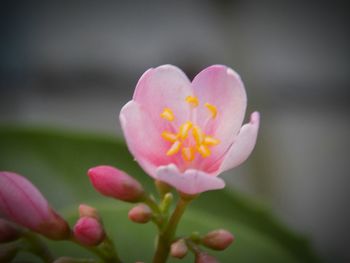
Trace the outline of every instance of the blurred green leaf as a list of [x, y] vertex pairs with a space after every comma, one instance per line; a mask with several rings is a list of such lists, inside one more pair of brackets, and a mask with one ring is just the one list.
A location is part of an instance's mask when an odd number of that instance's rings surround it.
[[[127, 213], [130, 205], [114, 200], [104, 198], [94, 191], [85, 172], [91, 167], [102, 164], [112, 165], [126, 171], [142, 182], [147, 190], [155, 193], [152, 180], [142, 171], [129, 153], [124, 143], [118, 140], [102, 136], [82, 134], [73, 134], [51, 130], [25, 129], [2, 127], [0, 131], [0, 170], [15, 171], [29, 178], [42, 192], [54, 207], [62, 213], [69, 221], [73, 225], [78, 215], [77, 208], [80, 203], [86, 203], [97, 207], [101, 213], [107, 228], [116, 242], [119, 252], [126, 262], [133, 262], [140, 260], [150, 263], [154, 246], [156, 229], [152, 224], [137, 225], [130, 222], [127, 218]], [[188, 234], [195, 230], [203, 233], [218, 228], [225, 228], [233, 232], [237, 241], [230, 248], [223, 252], [209, 252], [225, 262], [319, 262], [305, 239], [291, 232], [275, 219], [264, 206], [232, 190], [223, 190], [204, 193], [189, 207], [179, 228], [179, 234]], [[49, 242], [57, 255], [84, 256], [91, 254], [76, 246], [67, 242]], [[188, 256], [183, 262], [193, 262], [193, 256]], [[170, 262], [180, 262], [171, 258]]]

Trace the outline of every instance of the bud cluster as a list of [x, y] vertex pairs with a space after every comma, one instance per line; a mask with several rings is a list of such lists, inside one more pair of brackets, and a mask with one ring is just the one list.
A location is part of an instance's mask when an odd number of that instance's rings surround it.
[[105, 233], [102, 222], [98, 214], [96, 209], [83, 204], [79, 206], [80, 219], [76, 223], [73, 230], [74, 236], [77, 241], [81, 244], [87, 246], [96, 246], [100, 244], [105, 238]]

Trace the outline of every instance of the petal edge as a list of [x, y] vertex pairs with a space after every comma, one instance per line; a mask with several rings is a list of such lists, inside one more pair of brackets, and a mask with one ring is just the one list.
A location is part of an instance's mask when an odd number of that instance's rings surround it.
[[235, 139], [234, 142], [226, 154], [221, 165], [219, 169], [219, 173], [223, 172], [238, 166], [246, 160], [249, 156], [253, 150], [256, 143], [257, 136], [259, 128], [260, 120], [260, 116], [259, 112], [253, 112], [250, 118], [250, 122], [242, 126], [241, 130]]
[[192, 169], [187, 170], [183, 173], [180, 172], [174, 164], [171, 164], [166, 166], [162, 166], [157, 169], [157, 179], [166, 183], [174, 187], [180, 192], [191, 195], [199, 194], [200, 193], [211, 190], [221, 189], [225, 187], [225, 182], [221, 178], [209, 175], [201, 171]]

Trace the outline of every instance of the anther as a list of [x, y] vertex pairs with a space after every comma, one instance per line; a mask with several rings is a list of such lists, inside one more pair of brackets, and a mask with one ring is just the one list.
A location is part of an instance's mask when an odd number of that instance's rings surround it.
[[196, 125], [195, 125], [192, 130], [192, 133], [198, 147], [199, 146], [202, 144], [203, 140], [203, 133], [200, 127]]
[[177, 134], [171, 133], [172, 132], [163, 131], [161, 135], [163, 139], [165, 139], [167, 141], [171, 142], [175, 142], [177, 139], [178, 138]]
[[201, 144], [198, 148], [198, 152], [202, 155], [201, 156], [204, 158], [208, 157], [211, 153], [208, 147], [202, 144], [202, 146]]
[[195, 156], [195, 152], [193, 148], [191, 147], [183, 147], [182, 150], [182, 156], [184, 160], [189, 161], [189, 162], [193, 160]]
[[193, 96], [187, 96], [186, 98], [186, 102], [190, 104], [192, 105], [190, 106], [197, 107], [199, 105], [199, 101], [197, 97]]
[[169, 156], [176, 154], [180, 150], [181, 146], [181, 142], [179, 141], [175, 141], [167, 152], [166, 155]]
[[164, 119], [165, 119], [169, 121], [173, 121], [175, 118], [175, 117], [171, 109], [169, 108], [164, 108], [163, 112], [159, 115]]
[[220, 140], [217, 139], [210, 136], [205, 136], [204, 140], [204, 144], [212, 146], [217, 145], [220, 143]]
[[186, 139], [188, 135], [188, 133], [192, 127], [193, 126], [192, 122], [188, 121], [186, 122], [180, 126], [179, 133], [179, 137], [180, 135], [181, 139]]
[[217, 110], [216, 106], [213, 105], [209, 103], [205, 103], [205, 105], [211, 113], [212, 114], [212, 118], [215, 118], [217, 114]]

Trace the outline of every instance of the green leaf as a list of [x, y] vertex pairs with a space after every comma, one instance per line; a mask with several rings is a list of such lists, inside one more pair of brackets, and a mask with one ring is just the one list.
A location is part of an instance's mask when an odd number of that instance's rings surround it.
[[[95, 206], [101, 212], [107, 229], [115, 241], [121, 256], [125, 262], [133, 262], [138, 261], [151, 262], [152, 255], [154, 248], [156, 229], [152, 224], [138, 225], [131, 222], [127, 219], [127, 213], [131, 206], [122, 202], [103, 197], [93, 190], [86, 173], [89, 168], [97, 165], [106, 164], [115, 166], [129, 173], [142, 182], [146, 189], [151, 192], [156, 193], [151, 178], [142, 171], [129, 153], [126, 146], [122, 141], [102, 136], [84, 134], [59, 132], [51, 130], [25, 129], [2, 127], [0, 131], [0, 170], [15, 171], [29, 178], [41, 191], [53, 206], [65, 216], [73, 227], [78, 215], [77, 207], [81, 202]], [[187, 235], [194, 231], [198, 231], [203, 234], [217, 228], [226, 228], [234, 233], [236, 241], [230, 248], [223, 252], [208, 252], [218, 257], [223, 262], [320, 262], [311, 249], [307, 240], [291, 232], [272, 215], [266, 207], [232, 190], [205, 192], [189, 206], [179, 227], [178, 235]], [[48, 241], [57, 256], [63, 255], [84, 257], [91, 256], [88, 252], [68, 242], [56, 242]], [[193, 262], [193, 256], [189, 254], [183, 262]], [[169, 262], [180, 262], [172, 258]]]

